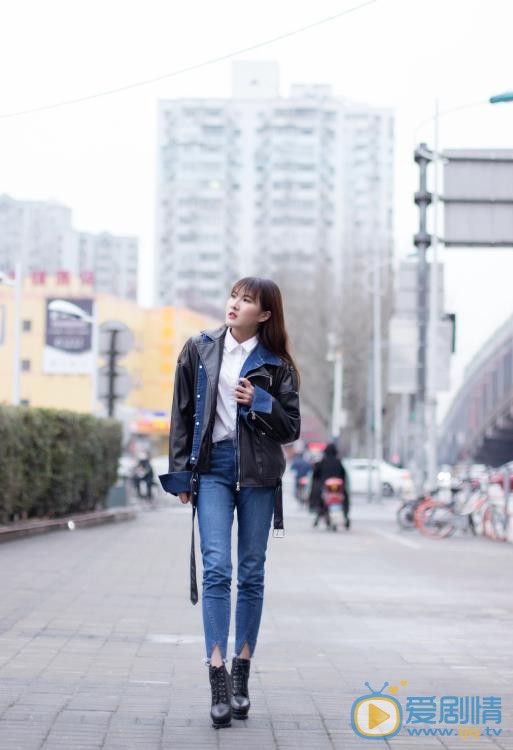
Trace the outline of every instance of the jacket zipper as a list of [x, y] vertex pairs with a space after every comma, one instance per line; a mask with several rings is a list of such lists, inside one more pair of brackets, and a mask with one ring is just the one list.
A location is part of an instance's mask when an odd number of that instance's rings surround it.
[[253, 410], [251, 410], [251, 415], [253, 420], [259, 419], [269, 430], [272, 430], [272, 426], [269, 423]]

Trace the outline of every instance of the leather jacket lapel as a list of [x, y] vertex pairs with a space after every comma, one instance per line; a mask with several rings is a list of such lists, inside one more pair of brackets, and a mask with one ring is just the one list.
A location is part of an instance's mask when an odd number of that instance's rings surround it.
[[207, 373], [209, 384], [214, 390], [217, 389], [220, 369], [222, 358], [226, 328], [220, 335], [212, 339], [206, 331], [207, 337], [202, 337], [202, 340], [197, 342], [197, 346], [201, 360]]
[[246, 360], [241, 371], [241, 375], [244, 376], [248, 373], [267, 364], [276, 365], [282, 364], [281, 359], [276, 355], [272, 353], [260, 342], [257, 345], [249, 355]]
[[224, 326], [214, 331], [205, 331], [200, 341], [196, 343], [200, 359], [204, 367], [207, 374], [208, 387], [205, 396], [205, 406], [204, 417], [201, 432], [201, 441], [207, 432], [213, 415], [215, 415], [217, 399], [217, 392], [223, 352], [225, 335], [227, 330]]

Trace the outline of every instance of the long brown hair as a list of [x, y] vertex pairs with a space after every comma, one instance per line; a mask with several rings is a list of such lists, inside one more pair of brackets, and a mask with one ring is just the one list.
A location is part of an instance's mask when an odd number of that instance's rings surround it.
[[289, 341], [286, 329], [281, 291], [276, 283], [269, 279], [258, 277], [245, 277], [236, 282], [233, 286], [231, 291], [237, 293], [244, 292], [255, 298], [260, 304], [262, 310], [271, 312], [271, 317], [259, 325], [258, 335], [261, 341], [270, 351], [284, 360], [294, 369], [299, 387], [300, 377], [298, 368], [289, 350]]

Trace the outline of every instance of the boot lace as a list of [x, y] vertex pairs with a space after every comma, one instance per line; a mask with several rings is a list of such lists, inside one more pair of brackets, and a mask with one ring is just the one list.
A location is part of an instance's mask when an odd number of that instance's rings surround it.
[[232, 669], [232, 674], [231, 674], [233, 686], [233, 693], [236, 695], [242, 695], [247, 697], [248, 691], [248, 677], [247, 673], [242, 664], [235, 662]]
[[227, 674], [224, 667], [220, 667], [215, 669], [213, 676], [212, 685], [213, 702], [216, 704], [221, 703], [229, 703], [228, 694]]

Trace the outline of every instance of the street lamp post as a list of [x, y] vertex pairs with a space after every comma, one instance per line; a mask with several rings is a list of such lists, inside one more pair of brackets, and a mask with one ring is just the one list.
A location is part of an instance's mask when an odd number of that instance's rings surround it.
[[332, 426], [331, 430], [333, 439], [337, 444], [340, 437], [340, 431], [343, 426], [341, 418], [342, 414], [343, 382], [343, 358], [341, 350], [337, 350], [334, 355], [334, 389], [332, 415]]
[[[427, 423], [427, 454], [426, 458], [427, 480], [431, 486], [436, 486], [437, 466], [437, 392], [436, 387], [437, 357], [436, 346], [439, 317], [438, 300], [438, 238], [439, 174], [439, 169], [441, 158], [439, 147], [439, 121], [440, 117], [465, 109], [483, 105], [485, 101], [473, 102], [440, 112], [438, 100], [436, 100], [433, 118], [428, 118], [417, 126], [415, 134], [422, 125], [432, 122], [434, 127], [434, 148], [431, 154], [434, 170], [433, 191], [431, 197], [433, 216], [433, 232], [431, 238], [431, 262], [429, 274], [430, 280], [428, 313], [427, 352], [427, 377], [420, 379], [424, 381], [424, 386], [420, 388], [421, 396], [424, 391], [426, 399], [421, 416]], [[509, 103], [513, 101], [513, 90], [491, 96], [488, 100], [489, 104]], [[421, 408], [423, 400], [421, 397]], [[421, 452], [423, 447], [419, 446]]]
[[383, 459], [383, 417], [382, 404], [383, 400], [382, 393], [382, 337], [381, 327], [382, 323], [381, 298], [381, 260], [377, 242], [373, 254], [373, 395], [374, 417], [374, 458], [376, 462], [377, 481], [378, 485], [377, 492], [379, 498], [381, 491], [381, 463]]
[[15, 277], [14, 282], [1, 272], [0, 276], [0, 283], [4, 283], [8, 286], [14, 287], [15, 293], [15, 307], [13, 339], [12, 390], [11, 403], [19, 406], [21, 398], [21, 338], [22, 316], [23, 280], [23, 258], [16, 262], [15, 267]]
[[333, 332], [328, 332], [328, 352], [325, 360], [333, 364], [333, 389], [332, 402], [331, 425], [331, 438], [334, 443], [338, 444], [341, 429], [344, 425], [342, 423], [343, 389], [343, 356], [342, 351], [337, 342], [337, 335]]
[[376, 467], [376, 480], [378, 501], [380, 499], [381, 477], [381, 465], [383, 458], [383, 401], [382, 378], [382, 357], [384, 346], [382, 335], [382, 297], [386, 294], [386, 290], [382, 288], [382, 270], [389, 267], [390, 263], [388, 259], [382, 259], [381, 247], [376, 244], [372, 249], [372, 263], [368, 276], [372, 276], [372, 286], [363, 280], [364, 289], [372, 296], [372, 346], [368, 363], [368, 383], [367, 404], [368, 418], [367, 422], [368, 438], [367, 452], [369, 461], [369, 478], [368, 482], [369, 498], [371, 498], [371, 474], [373, 470], [374, 463], [371, 463], [371, 454]]
[[440, 158], [439, 153], [439, 109], [438, 100], [436, 100], [434, 115], [434, 139], [433, 162], [434, 176], [431, 208], [433, 217], [431, 244], [431, 257], [430, 272], [428, 329], [427, 392], [426, 408], [427, 426], [427, 469], [428, 489], [434, 489], [437, 484], [438, 462], [437, 429], [437, 339], [439, 318], [438, 299], [438, 245], [439, 169]]
[[[509, 476], [506, 476], [504, 481], [505, 507], [506, 531], [508, 530], [509, 516], [510, 515], [509, 510], [511, 494], [509, 490]], [[513, 91], [508, 92], [504, 92], [504, 93], [492, 96], [488, 99], [490, 104], [508, 103], [513, 102]]]
[[416, 490], [420, 495], [425, 489], [427, 471], [426, 430], [426, 398], [428, 391], [428, 361], [427, 357], [429, 312], [427, 294], [427, 262], [426, 255], [431, 242], [431, 237], [427, 230], [427, 209], [433, 197], [427, 188], [427, 167], [432, 159], [432, 153], [427, 147], [425, 143], [421, 143], [416, 149], [414, 155], [415, 161], [419, 166], [419, 190], [415, 193], [414, 200], [419, 209], [419, 229], [414, 238], [414, 242], [417, 249], [417, 297], [418, 322], [417, 381], [416, 408], [416, 425], [417, 429], [416, 442]]
[[513, 101], [513, 91], [509, 92], [504, 92], [504, 93], [492, 96], [488, 99], [490, 104], [505, 103]]
[[[383, 416], [382, 349], [382, 304], [381, 295], [383, 258], [382, 257], [382, 246], [378, 229], [378, 209], [380, 202], [380, 177], [375, 163], [375, 170], [372, 175], [371, 181], [372, 206], [374, 215], [373, 238], [370, 249], [373, 279], [372, 292], [373, 305], [372, 310], [373, 329], [372, 348], [372, 361], [373, 371], [372, 375], [373, 391], [373, 416], [374, 436], [373, 451], [376, 470], [377, 498], [381, 500], [381, 490], [382, 486], [381, 477], [383, 454]], [[375, 465], [369, 461], [369, 466]]]
[[14, 333], [13, 373], [12, 400], [12, 405], [19, 405], [21, 398], [21, 333], [22, 321], [23, 273], [23, 261], [21, 260], [16, 263], [15, 269], [15, 310]]

